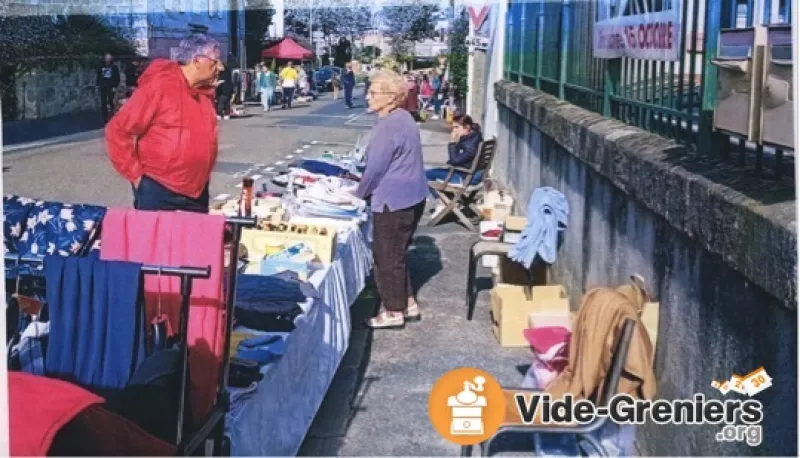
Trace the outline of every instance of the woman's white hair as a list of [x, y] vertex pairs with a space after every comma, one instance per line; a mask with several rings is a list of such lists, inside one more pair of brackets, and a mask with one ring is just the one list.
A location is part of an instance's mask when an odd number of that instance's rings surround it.
[[392, 105], [395, 107], [399, 107], [404, 104], [408, 96], [408, 87], [405, 78], [398, 73], [390, 70], [381, 70], [370, 81], [370, 88], [379, 88], [379, 90], [393, 95]]

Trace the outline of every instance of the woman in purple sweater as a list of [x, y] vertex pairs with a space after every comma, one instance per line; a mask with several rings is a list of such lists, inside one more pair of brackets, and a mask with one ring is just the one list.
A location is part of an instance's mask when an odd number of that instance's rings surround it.
[[427, 181], [424, 168], [421, 141], [419, 128], [410, 114], [402, 108], [408, 94], [405, 78], [393, 72], [381, 72], [371, 82], [369, 93], [369, 108], [379, 114], [379, 120], [371, 135], [371, 140], [367, 148], [367, 165], [356, 194], [361, 199], [370, 199], [373, 216], [373, 250], [375, 279], [382, 306], [377, 316], [367, 321], [367, 325], [372, 328], [389, 329], [403, 328], [406, 321], [415, 321], [421, 318], [419, 307], [413, 295], [407, 264], [407, 251], [424, 209], [427, 192]]

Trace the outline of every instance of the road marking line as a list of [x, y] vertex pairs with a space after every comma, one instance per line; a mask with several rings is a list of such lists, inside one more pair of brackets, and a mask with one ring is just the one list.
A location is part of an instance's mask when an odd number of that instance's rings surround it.
[[243, 184], [241, 183], [239, 183], [234, 187], [238, 188], [242, 188], [243, 186]]
[[284, 157], [287, 159], [293, 159], [294, 157], [294, 155], [292, 154], [288, 154]]
[[[304, 144], [303, 149], [309, 149], [310, 147], [310, 145], [305, 145]], [[299, 150], [297, 151], [302, 152], [302, 150]]]
[[274, 170], [274, 167], [268, 167], [262, 171], [265, 173], [268, 173]]
[[231, 196], [228, 194], [220, 194], [213, 199], [216, 200], [226, 200]]
[[282, 165], [286, 162], [284, 161], [277, 161], [276, 160], [275, 165]]
[[255, 168], [261, 168], [266, 166], [266, 164], [260, 163], [259, 164], [255, 164], [254, 167]]
[[257, 174], [256, 175], [252, 175], [251, 177], [254, 181], [259, 179], [263, 177], [263, 175]]

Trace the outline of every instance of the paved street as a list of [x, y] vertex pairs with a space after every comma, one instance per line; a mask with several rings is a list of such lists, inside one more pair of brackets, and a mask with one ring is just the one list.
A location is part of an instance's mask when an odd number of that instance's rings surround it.
[[[423, 312], [423, 322], [409, 324], [404, 331], [370, 331], [362, 327], [363, 320], [372, 314], [377, 301], [371, 287], [353, 307], [353, 331], [347, 353], [300, 451], [302, 455], [351, 455], [370, 456], [403, 455], [456, 455], [459, 448], [443, 439], [433, 429], [427, 415], [428, 393], [437, 379], [449, 370], [464, 366], [478, 367], [494, 375], [503, 385], [518, 386], [531, 359], [529, 349], [502, 349], [492, 335], [488, 311], [488, 272], [484, 271], [474, 321], [465, 320], [464, 290], [469, 246], [478, 236], [451, 221], [434, 228], [420, 227], [411, 252], [412, 277]], [[361, 107], [347, 111], [342, 102], [323, 98], [308, 106], [263, 113], [258, 105], [248, 107], [249, 118], [221, 121], [220, 158], [212, 177], [212, 199], [221, 194], [234, 194], [243, 174], [269, 174], [299, 154], [314, 156], [327, 149], [341, 151], [369, 129], [377, 119]], [[41, 140], [52, 144], [30, 148], [20, 143], [4, 154], [4, 192], [67, 202], [131, 206], [130, 186], [115, 174], [105, 154], [101, 131], [91, 131], [69, 138]], [[443, 163], [446, 159], [447, 128], [441, 121], [432, 121], [421, 126], [426, 163]]]
[[[320, 154], [324, 149], [334, 149], [329, 145], [310, 145], [313, 140], [335, 143], [352, 143], [375, 122], [375, 116], [365, 112], [362, 97], [359, 101], [363, 106], [348, 111], [341, 100], [334, 102], [323, 98], [310, 105], [299, 105], [291, 110], [275, 110], [265, 114], [259, 106], [247, 106], [248, 117], [221, 121], [219, 159], [211, 180], [211, 197], [235, 191], [234, 186], [241, 182], [241, 176], [237, 174], [257, 165], [271, 165], [301, 151], [312, 156]], [[76, 203], [92, 203], [110, 206], [132, 206], [131, 188], [113, 169], [106, 155], [102, 130], [98, 129], [57, 138], [39, 139], [34, 143], [23, 143], [4, 148], [3, 161], [4, 192], [33, 197]], [[25, 136], [16, 134], [17, 138]]]

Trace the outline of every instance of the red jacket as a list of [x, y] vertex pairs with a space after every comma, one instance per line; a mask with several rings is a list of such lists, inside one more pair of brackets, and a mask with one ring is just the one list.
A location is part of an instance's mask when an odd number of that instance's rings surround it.
[[178, 64], [170, 60], [158, 59], [153, 61], [138, 80], [139, 87], [106, 126], [106, 139], [109, 157], [115, 169], [126, 179], [132, 183], [145, 174], [174, 192], [193, 198], [199, 197], [208, 182], [218, 154], [218, 127], [213, 101], [214, 90], [210, 88], [196, 89], [189, 86]]

